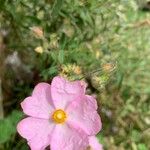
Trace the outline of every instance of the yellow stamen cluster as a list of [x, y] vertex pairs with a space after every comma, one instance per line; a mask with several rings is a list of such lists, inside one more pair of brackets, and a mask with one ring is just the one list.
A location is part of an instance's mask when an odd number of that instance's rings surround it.
[[62, 110], [60, 109], [56, 110], [55, 110], [52, 116], [53, 121], [56, 123], [61, 124], [59, 123], [64, 123], [67, 117], [66, 113]]

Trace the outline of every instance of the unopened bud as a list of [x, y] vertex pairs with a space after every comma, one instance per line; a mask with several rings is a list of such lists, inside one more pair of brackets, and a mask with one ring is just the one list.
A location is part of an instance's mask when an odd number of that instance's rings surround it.
[[35, 26], [30, 28], [34, 35], [38, 38], [43, 38], [44, 34], [43, 31], [44, 30], [40, 27]]
[[102, 66], [102, 67], [104, 71], [111, 71], [115, 69], [115, 65], [111, 63], [107, 63]]
[[42, 54], [44, 50], [43, 49], [40, 45], [39, 47], [36, 47], [35, 50], [36, 52]]
[[80, 75], [82, 72], [80, 67], [79, 66], [75, 66], [74, 68], [74, 72], [78, 75]]

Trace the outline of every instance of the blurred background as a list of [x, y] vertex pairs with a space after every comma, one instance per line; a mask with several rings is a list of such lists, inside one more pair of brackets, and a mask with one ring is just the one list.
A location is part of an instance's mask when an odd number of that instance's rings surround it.
[[42, 81], [50, 83], [52, 78], [57, 75], [63, 76], [70, 80], [82, 79], [88, 83], [88, 88], [87, 93], [94, 95], [97, 99], [99, 106], [99, 113], [102, 119], [103, 125], [103, 129], [97, 137], [104, 146], [105, 150], [150, 150], [150, 1], [144, 0], [44, 0], [40, 1], [32, 0], [0, 0], [0, 150], [29, 150], [25, 140], [20, 137], [16, 132], [16, 124], [23, 116], [21, 110], [20, 103], [26, 96], [30, 95], [34, 87], [37, 83]]

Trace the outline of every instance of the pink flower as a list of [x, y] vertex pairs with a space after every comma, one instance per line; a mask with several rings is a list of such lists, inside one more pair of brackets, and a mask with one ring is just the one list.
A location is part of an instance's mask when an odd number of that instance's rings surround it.
[[26, 115], [31, 116], [24, 119], [18, 124], [17, 129], [20, 135], [26, 139], [27, 139], [28, 143], [32, 150], [44, 150], [49, 144], [52, 150], [85, 150], [89, 144], [89, 136], [97, 134], [101, 128], [101, 121], [99, 116], [97, 112], [97, 103], [95, 99], [89, 95], [85, 95], [85, 91], [86, 87], [85, 83], [80, 81], [68, 82], [64, 78], [60, 77], [56, 77], [52, 80], [52, 84], [50, 85], [46, 83], [39, 83], [33, 91], [32, 96], [26, 98], [21, 104], [22, 109]]
[[103, 150], [102, 146], [99, 142], [97, 138], [95, 136], [91, 136], [90, 138], [89, 136], [89, 143], [90, 147], [89, 150]]

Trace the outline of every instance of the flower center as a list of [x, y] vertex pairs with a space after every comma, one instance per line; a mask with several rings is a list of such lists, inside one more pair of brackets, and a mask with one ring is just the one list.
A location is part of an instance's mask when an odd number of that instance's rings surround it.
[[93, 150], [91, 146], [88, 146], [86, 150]]
[[59, 123], [64, 123], [67, 117], [65, 112], [63, 110], [59, 109], [57, 110], [55, 110], [52, 116], [52, 118], [55, 122], [61, 124]]

